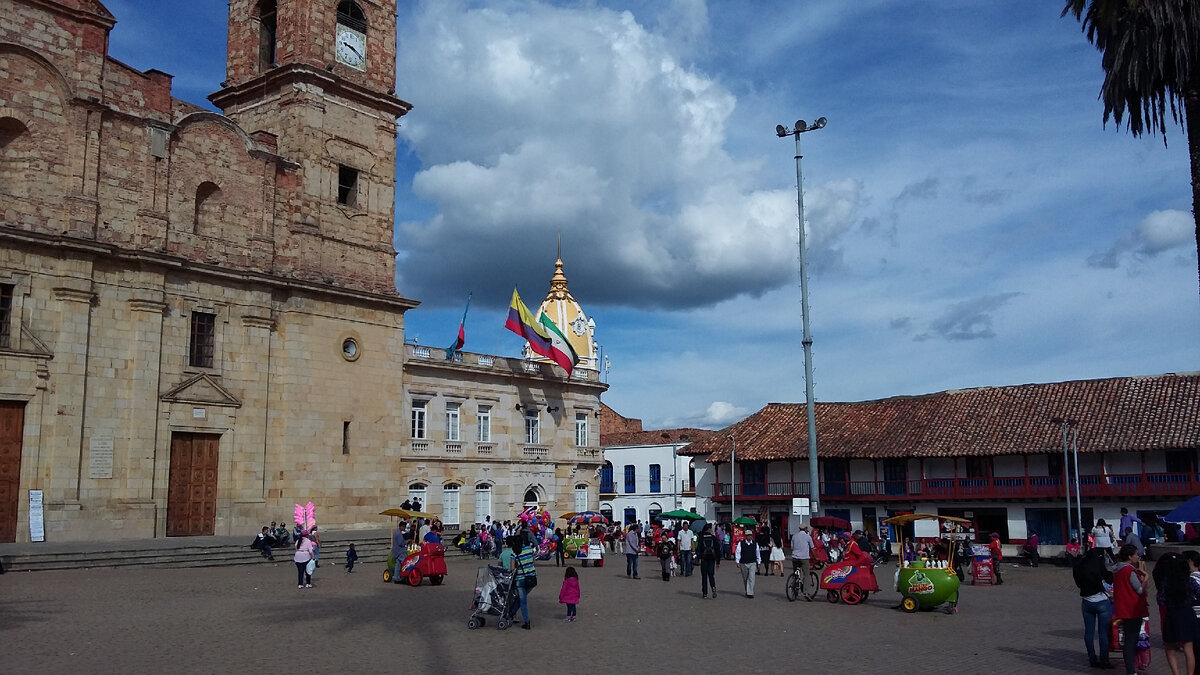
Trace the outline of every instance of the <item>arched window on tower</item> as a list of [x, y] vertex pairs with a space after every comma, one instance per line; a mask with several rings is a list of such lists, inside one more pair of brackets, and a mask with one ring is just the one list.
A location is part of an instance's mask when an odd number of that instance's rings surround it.
[[260, 71], [265, 70], [275, 65], [277, 37], [277, 4], [276, 0], [262, 0], [259, 5], [258, 12], [260, 27], [260, 40], [259, 59]]
[[338, 4], [337, 13], [337, 21], [339, 25], [342, 25], [365, 34], [367, 27], [367, 23], [365, 14], [359, 5], [352, 0], [344, 0]]
[[194, 234], [214, 235], [220, 231], [221, 208], [221, 191], [219, 186], [206, 180], [197, 187], [193, 228]]
[[0, 118], [0, 192], [14, 194], [28, 188], [24, 181], [25, 169], [29, 161], [28, 153], [30, 142], [30, 131], [21, 121], [11, 117]]

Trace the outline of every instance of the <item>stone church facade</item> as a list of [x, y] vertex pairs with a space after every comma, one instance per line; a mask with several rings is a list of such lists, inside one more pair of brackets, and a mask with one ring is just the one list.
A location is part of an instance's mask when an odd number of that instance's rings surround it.
[[[382, 527], [378, 511], [398, 504], [414, 485], [429, 485], [428, 506], [436, 509], [454, 485], [491, 487], [497, 516], [508, 517], [530, 490], [552, 509], [570, 509], [577, 484], [596, 492], [591, 466], [566, 466], [578, 453], [567, 434], [548, 434], [544, 457], [528, 457], [501, 433], [524, 422], [512, 401], [562, 400], [563, 411], [598, 411], [601, 386], [594, 372], [568, 380], [541, 363], [533, 374], [525, 361], [487, 375], [453, 363], [409, 371], [405, 361], [418, 361], [404, 341], [404, 313], [419, 304], [395, 292], [392, 236], [397, 120], [412, 107], [395, 95], [395, 0], [231, 0], [226, 80], [210, 99], [221, 115], [171, 97], [171, 76], [155, 70], [139, 72], [107, 56], [108, 34], [117, 20], [97, 0], [0, 0], [0, 226], [0, 541], [29, 541], [31, 498], [41, 495], [41, 525], [49, 541], [250, 533], [267, 521], [289, 517], [292, 503], [312, 500], [327, 528]], [[431, 471], [426, 439], [412, 439], [412, 396], [407, 386], [439, 396], [495, 400], [497, 434], [516, 452], [452, 471]]]

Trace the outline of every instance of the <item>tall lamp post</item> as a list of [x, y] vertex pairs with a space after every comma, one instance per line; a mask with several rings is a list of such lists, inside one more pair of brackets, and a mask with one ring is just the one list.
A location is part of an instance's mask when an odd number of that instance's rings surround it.
[[736, 513], [736, 484], [735, 480], [736, 470], [736, 440], [733, 434], [726, 435], [732, 441], [731, 460], [731, 522], [737, 518]]
[[[1064, 485], [1066, 500], [1066, 505], [1068, 532], [1068, 538], [1072, 537], [1076, 531], [1072, 530], [1071, 465], [1068, 449], [1068, 431], [1077, 424], [1076, 420], [1056, 417], [1049, 420], [1053, 423], [1060, 425], [1061, 430], [1064, 466]], [[1077, 519], [1075, 524], [1078, 528], [1078, 535], [1082, 540], [1082, 515], [1080, 510], [1077, 515]], [[1077, 453], [1075, 459], [1075, 469], [1076, 479], [1075, 486], [1077, 502], [1079, 495]]]
[[795, 136], [795, 152], [798, 216], [800, 268], [800, 279], [802, 302], [803, 346], [806, 388], [806, 409], [809, 452], [810, 484], [810, 513], [814, 515], [818, 514], [820, 505], [820, 489], [818, 467], [815, 420], [815, 407], [813, 390], [812, 349], [812, 339], [810, 327], [804, 216], [800, 137], [803, 133], [824, 128], [827, 122], [826, 117], [819, 117], [811, 127], [803, 120], [798, 120], [791, 131], [781, 125], [776, 126], [777, 137]]

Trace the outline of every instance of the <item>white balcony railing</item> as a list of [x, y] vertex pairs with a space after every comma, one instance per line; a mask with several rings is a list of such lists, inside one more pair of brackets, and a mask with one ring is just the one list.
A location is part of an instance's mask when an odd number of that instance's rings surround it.
[[445, 446], [446, 453], [450, 455], [461, 455], [463, 450], [463, 446], [461, 442], [447, 442]]
[[412, 454], [426, 454], [429, 452], [430, 444], [428, 440], [413, 440], [411, 443], [411, 450]]
[[486, 444], [480, 443], [476, 448], [476, 454], [480, 456], [493, 456], [495, 446], [492, 444]]
[[549, 455], [549, 449], [544, 446], [523, 446], [522, 451], [522, 456], [527, 459], [546, 459]]

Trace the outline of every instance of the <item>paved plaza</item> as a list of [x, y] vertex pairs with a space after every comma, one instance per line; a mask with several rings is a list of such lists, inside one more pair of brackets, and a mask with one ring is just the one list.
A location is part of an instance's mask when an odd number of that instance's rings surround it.
[[[893, 609], [899, 595], [886, 589], [860, 606], [831, 605], [823, 600], [788, 602], [782, 577], [758, 577], [755, 599], [744, 598], [735, 566], [725, 562], [717, 573], [720, 595], [716, 600], [701, 600], [699, 575], [661, 582], [654, 559], [642, 558], [641, 580], [626, 579], [624, 557], [611, 555], [605, 568], [579, 568], [582, 595], [577, 623], [566, 624], [557, 597], [563, 573], [551, 563], [539, 563], [539, 584], [530, 597], [533, 630], [466, 629], [478, 560], [465, 557], [448, 558], [449, 576], [441, 587], [383, 584], [380, 563], [360, 565], [352, 575], [326, 561], [314, 577], [315, 589], [297, 590], [291, 562], [231, 567], [180, 569], [127, 568], [15, 573], [0, 576], [0, 638], [6, 646], [1, 672], [93, 673], [242, 673], [260, 671], [319, 673], [621, 672], [708, 673], [1033, 673], [1090, 672], [1083, 649], [1078, 594], [1065, 567], [1004, 568], [1004, 586], [963, 588], [959, 613], [922, 612], [910, 615]], [[1156, 639], [1152, 673], [1168, 672]], [[893, 565], [877, 569], [881, 588], [890, 589]]]

